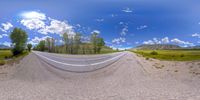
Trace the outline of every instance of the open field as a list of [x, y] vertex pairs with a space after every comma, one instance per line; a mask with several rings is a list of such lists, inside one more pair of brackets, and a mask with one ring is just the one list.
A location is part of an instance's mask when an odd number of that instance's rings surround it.
[[24, 51], [22, 54], [15, 56], [14, 57], [11, 51], [11, 50], [0, 50], [0, 65], [4, 65], [7, 61], [4, 60], [12, 58], [14, 60], [9, 62], [12, 62], [16, 59], [14, 58], [23, 57], [29, 54], [28, 53], [27, 51]]
[[137, 50], [133, 51], [133, 52], [141, 55], [145, 57], [147, 58], [145, 59], [152, 58], [162, 60], [177, 61], [189, 61], [196, 60], [200, 60], [200, 50]]
[[0, 60], [3, 60], [7, 57], [11, 57], [12, 55], [12, 54], [11, 50], [0, 50]]

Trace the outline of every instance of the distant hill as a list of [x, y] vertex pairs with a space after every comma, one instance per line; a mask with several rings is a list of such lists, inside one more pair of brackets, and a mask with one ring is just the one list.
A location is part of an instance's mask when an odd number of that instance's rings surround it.
[[155, 44], [151, 45], [142, 45], [138, 46], [135, 48], [133, 49], [142, 49], [155, 50], [169, 49], [183, 49], [181, 47], [177, 45], [167, 44]]
[[200, 45], [198, 46], [194, 46], [191, 48], [196, 49], [200, 49]]
[[10, 49], [10, 47], [5, 45], [0, 44], [0, 49]]

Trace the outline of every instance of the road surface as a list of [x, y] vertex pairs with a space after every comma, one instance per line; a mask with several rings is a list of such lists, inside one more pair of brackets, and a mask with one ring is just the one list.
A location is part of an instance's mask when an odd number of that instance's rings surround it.
[[49, 53], [34, 51], [33, 53], [37, 55], [39, 59], [43, 60], [44, 61], [49, 64], [55, 68], [66, 71], [74, 72], [78, 73], [89, 72], [97, 70], [105, 67], [109, 65], [110, 65], [115, 62], [126, 54], [125, 52], [114, 53], [110, 54], [98, 55], [89, 55], [91, 56], [84, 55], [86, 56], [80, 55], [66, 55]]
[[[16, 70], [15, 74], [11, 75], [7, 79], [0, 81], [0, 100], [200, 100], [200, 91], [199, 80], [193, 81], [192, 82], [185, 80], [179, 80], [168, 74], [165, 78], [156, 77], [150, 73], [146, 70], [147, 65], [141, 63], [136, 55], [127, 51], [124, 56], [120, 57], [120, 59], [105, 67], [94, 71], [83, 73], [76, 73], [58, 69], [53, 67], [37, 55], [32, 53], [23, 59], [19, 65], [16, 65]], [[53, 55], [48, 55], [44, 54], [43, 56], [47, 57], [47, 56], [51, 59], [61, 62], [59, 56], [60, 56], [63, 61], [73, 60], [79, 59], [81, 63], [82, 59], [79, 57], [74, 56], [69, 58], [64, 59], [62, 55], [55, 55], [56, 58], [52, 58]], [[91, 60], [95, 57], [95, 59], [101, 59], [101, 57], [106, 57], [102, 60], [113, 58], [120, 54], [112, 54], [110, 55], [94, 56], [90, 57], [85, 56], [87, 60]], [[75, 63], [70, 61], [66, 63], [74, 64]], [[98, 63], [93, 61], [92, 63]]]

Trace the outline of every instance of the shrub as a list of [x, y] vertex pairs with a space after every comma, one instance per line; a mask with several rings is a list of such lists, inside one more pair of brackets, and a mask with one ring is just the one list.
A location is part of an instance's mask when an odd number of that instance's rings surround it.
[[149, 54], [153, 55], [157, 55], [159, 54], [155, 51], [153, 51]]
[[4, 60], [0, 60], [0, 66], [5, 64], [5, 61]]
[[186, 55], [182, 54], [181, 53], [180, 57], [184, 57]]

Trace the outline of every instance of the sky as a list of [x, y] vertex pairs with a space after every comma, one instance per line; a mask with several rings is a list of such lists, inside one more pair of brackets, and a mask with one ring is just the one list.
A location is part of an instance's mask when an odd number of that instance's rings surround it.
[[89, 36], [92, 32], [96, 32], [100, 34], [100, 36], [104, 38], [107, 45], [113, 48], [117, 48], [122, 49], [135, 47], [139, 45], [146, 44], [174, 44], [179, 45], [184, 47], [200, 45], [200, 0], [0, 0], [0, 44], [10, 46], [10, 41], [9, 36], [12, 30], [16, 27], [21, 28], [27, 32], [29, 37], [27, 42], [35, 45], [41, 40], [43, 40], [48, 37], [52, 37], [56, 39], [58, 44], [62, 44], [62, 40], [61, 37], [64, 32], [66, 32], [71, 35], [78, 33], [82, 33], [82, 41], [89, 41]]

